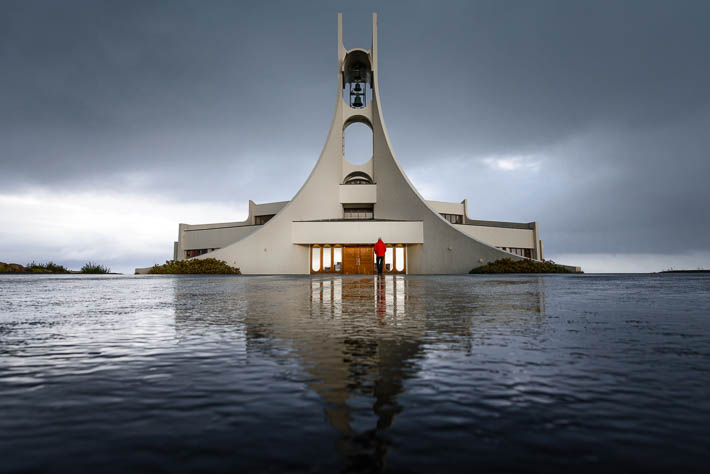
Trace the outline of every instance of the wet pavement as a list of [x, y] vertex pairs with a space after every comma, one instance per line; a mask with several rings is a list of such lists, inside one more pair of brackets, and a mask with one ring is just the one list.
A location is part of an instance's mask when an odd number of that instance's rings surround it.
[[710, 275], [657, 275], [427, 276], [346, 277], [144, 276], [57, 276], [13, 275], [0, 277], [0, 472], [133, 471], [198, 472], [256, 471], [263, 472], [482, 472], [540, 469], [551, 471], [708, 471], [710, 457]]

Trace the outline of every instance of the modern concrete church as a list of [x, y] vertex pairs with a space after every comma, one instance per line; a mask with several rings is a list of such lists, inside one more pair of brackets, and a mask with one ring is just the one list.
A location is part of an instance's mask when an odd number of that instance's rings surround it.
[[[298, 274], [319, 273], [372, 274], [374, 270], [373, 245], [380, 236], [387, 245], [385, 273], [450, 274], [467, 273], [473, 268], [501, 258], [543, 258], [543, 247], [537, 222], [521, 223], [475, 220], [469, 219], [466, 199], [459, 203], [426, 201], [409, 181], [393, 151], [384, 122], [378, 84], [378, 56], [377, 17], [374, 13], [371, 49], [345, 49], [342, 40], [342, 15], [338, 14], [338, 75], [335, 111], [328, 136], [318, 161], [303, 186], [290, 201], [256, 204], [249, 201], [249, 215], [246, 221], [196, 225], [180, 224], [178, 241], [174, 244], [174, 259], [179, 260], [190, 258], [216, 258], [241, 269], [243, 274]], [[354, 123], [366, 124], [372, 131], [372, 157], [363, 164], [352, 164], [344, 156], [344, 132]]]

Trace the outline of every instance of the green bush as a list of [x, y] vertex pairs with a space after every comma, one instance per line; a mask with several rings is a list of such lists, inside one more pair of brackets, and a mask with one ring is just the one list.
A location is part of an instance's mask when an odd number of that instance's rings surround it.
[[514, 261], [509, 258], [503, 258], [487, 264], [483, 266], [472, 269], [469, 273], [474, 274], [495, 274], [518, 273], [574, 273], [573, 271], [560, 265], [556, 264], [552, 261], [543, 261], [541, 262], [529, 259], [525, 259]]
[[229, 266], [226, 262], [212, 258], [207, 258], [203, 259], [194, 259], [177, 261], [173, 260], [166, 261], [164, 265], [154, 265], [149, 272], [151, 274], [241, 274], [240, 269]]
[[107, 274], [111, 271], [108, 267], [97, 264], [93, 262], [89, 261], [81, 267], [80, 272], [84, 274]]
[[33, 262], [26, 265], [26, 271], [32, 273], [58, 273], [62, 274], [66, 273], [70, 273], [70, 271], [61, 265], [56, 264], [51, 261], [43, 264], [37, 263], [33, 261]]

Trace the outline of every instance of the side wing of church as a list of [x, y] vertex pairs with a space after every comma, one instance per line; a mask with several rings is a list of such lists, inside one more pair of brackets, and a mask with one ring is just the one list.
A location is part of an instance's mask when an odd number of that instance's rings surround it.
[[[257, 204], [249, 201], [249, 218], [242, 222], [195, 225], [179, 224], [179, 239], [174, 246], [174, 259], [216, 258], [241, 269], [243, 274], [297, 274], [320, 273], [368, 274], [374, 273], [373, 245], [380, 236], [388, 245], [385, 263], [385, 273], [432, 274], [449, 274], [466, 273], [475, 267], [503, 258], [544, 258], [537, 222], [523, 223], [473, 220], [468, 218], [466, 199], [460, 203], [427, 201], [416, 190], [405, 174], [390, 144], [379, 99], [377, 17], [373, 13], [372, 49], [345, 49], [342, 40], [342, 15], [338, 14], [338, 78], [335, 112], [327, 139], [317, 163], [307, 180], [291, 201]], [[344, 131], [354, 123], [366, 124], [373, 132], [373, 156], [364, 164], [356, 165], [347, 161], [344, 155]]]

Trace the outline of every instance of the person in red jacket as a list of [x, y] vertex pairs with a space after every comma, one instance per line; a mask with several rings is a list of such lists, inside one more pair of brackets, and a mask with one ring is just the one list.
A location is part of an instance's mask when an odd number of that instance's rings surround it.
[[382, 275], [383, 271], [383, 264], [384, 258], [386, 251], [386, 245], [379, 236], [377, 241], [374, 246], [374, 250], [376, 257], [376, 263], [377, 267], [378, 275]]

